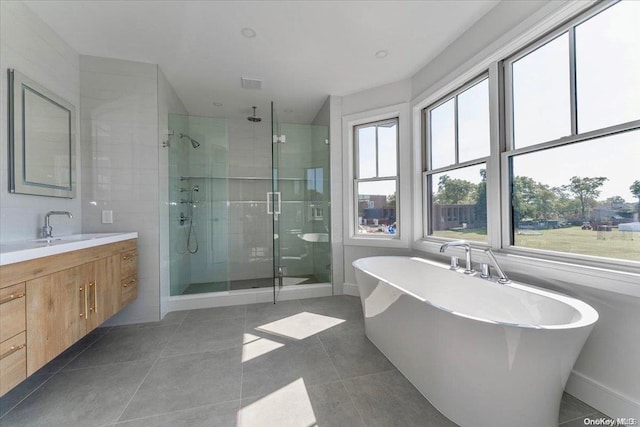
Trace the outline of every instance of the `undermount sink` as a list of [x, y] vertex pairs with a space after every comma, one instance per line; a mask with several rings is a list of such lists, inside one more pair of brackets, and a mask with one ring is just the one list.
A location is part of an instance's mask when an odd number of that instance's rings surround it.
[[32, 241], [35, 243], [45, 243], [50, 244], [56, 241], [58, 241], [62, 239], [60, 238], [42, 238], [44, 239], [39, 239]]
[[129, 233], [82, 233], [64, 236], [56, 236], [31, 240], [27, 240], [12, 242], [0, 245], [0, 266], [9, 264], [62, 253], [120, 241], [130, 239], [137, 238], [137, 232], [131, 232]]

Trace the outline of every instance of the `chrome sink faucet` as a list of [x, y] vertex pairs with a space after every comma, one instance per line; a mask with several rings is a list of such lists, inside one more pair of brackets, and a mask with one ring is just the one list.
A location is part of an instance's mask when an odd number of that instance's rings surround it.
[[457, 240], [455, 241], [447, 242], [440, 247], [440, 253], [444, 253], [447, 248], [450, 247], [462, 246], [465, 250], [466, 262], [464, 273], [467, 274], [472, 274], [475, 272], [472, 267], [471, 254], [471, 247], [468, 241], [464, 240]]
[[66, 211], [49, 211], [45, 216], [44, 225], [42, 228], [42, 237], [44, 238], [48, 238], [52, 237], [52, 228], [50, 225], [50, 216], [53, 215], [67, 215], [69, 219], [74, 217], [73, 216], [70, 212]]

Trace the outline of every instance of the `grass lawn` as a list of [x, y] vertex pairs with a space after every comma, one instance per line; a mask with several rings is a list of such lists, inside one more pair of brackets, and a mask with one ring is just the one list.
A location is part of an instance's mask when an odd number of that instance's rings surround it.
[[532, 248], [574, 253], [579, 254], [599, 256], [640, 261], [640, 232], [620, 232], [616, 227], [609, 232], [589, 230], [583, 230], [578, 226], [566, 228], [543, 230], [535, 230], [541, 234], [515, 234], [515, 245]]
[[[600, 232], [592, 230], [583, 230], [578, 226], [566, 228], [543, 230], [523, 230], [523, 234], [515, 234], [515, 245], [523, 247], [605, 257], [640, 261], [640, 232], [621, 232], [616, 228], [608, 232]], [[457, 231], [447, 230], [434, 232], [435, 236], [483, 242], [487, 241], [486, 231], [477, 229], [470, 229]]]

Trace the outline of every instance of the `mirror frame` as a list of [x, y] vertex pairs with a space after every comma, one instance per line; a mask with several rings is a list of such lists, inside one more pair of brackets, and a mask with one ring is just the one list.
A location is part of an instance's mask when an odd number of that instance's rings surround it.
[[[9, 192], [14, 193], [66, 198], [74, 198], [76, 194], [76, 183], [75, 179], [76, 171], [76, 122], [75, 107], [71, 104], [29, 78], [13, 69], [8, 69], [8, 146]], [[40, 142], [35, 138], [30, 138], [26, 129], [28, 117], [26, 117], [25, 96], [27, 92], [40, 97], [65, 113], [65, 119], [60, 123], [60, 127], [68, 129], [68, 133], [62, 137], [68, 140], [68, 152], [61, 152], [59, 158], [68, 157], [68, 165], [69, 185], [60, 185], [54, 182], [32, 182], [27, 179], [28, 164], [26, 154], [28, 146], [37, 149]], [[66, 174], [67, 170], [66, 165], [60, 170]]]

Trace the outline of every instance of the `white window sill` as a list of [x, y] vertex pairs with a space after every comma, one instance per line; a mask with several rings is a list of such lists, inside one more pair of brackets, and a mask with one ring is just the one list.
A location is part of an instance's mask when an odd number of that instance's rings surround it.
[[[527, 255], [504, 252], [496, 252], [495, 256], [507, 275], [520, 276], [526, 277], [525, 282], [534, 286], [539, 285], [536, 281], [544, 282], [555, 281], [560, 281], [591, 288], [608, 291], [624, 295], [640, 298], [640, 268], [635, 269], [632, 264], [623, 272], [603, 263], [603, 267], [573, 263], [565, 260], [561, 261], [537, 258], [532, 255]], [[464, 251], [459, 248], [449, 248], [445, 254], [439, 253], [440, 243], [419, 240], [414, 243], [414, 249], [437, 257], [447, 263], [451, 256], [458, 256], [461, 260], [461, 264], [464, 265]], [[472, 254], [472, 260], [474, 264], [488, 261], [482, 250], [473, 249]]]
[[390, 248], [409, 248], [409, 243], [399, 237], [392, 237], [382, 236], [374, 237], [356, 236], [352, 236], [345, 240], [344, 245], [351, 246], [385, 247]]

